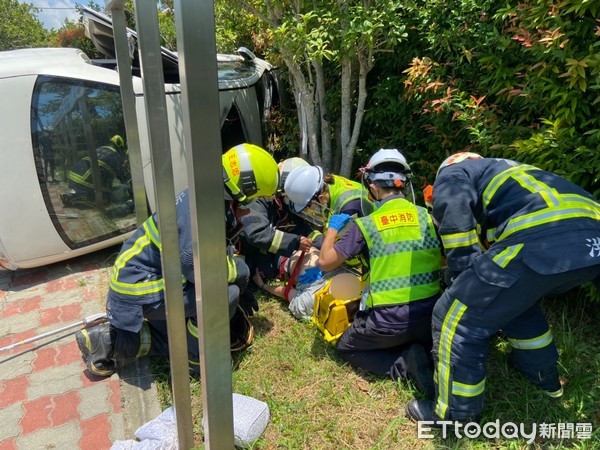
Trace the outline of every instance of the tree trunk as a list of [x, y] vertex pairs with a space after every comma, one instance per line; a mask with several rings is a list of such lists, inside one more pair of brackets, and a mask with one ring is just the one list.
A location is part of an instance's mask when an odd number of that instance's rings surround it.
[[307, 140], [308, 146], [308, 152], [310, 160], [314, 165], [322, 165], [321, 155], [320, 157], [316, 127], [315, 96], [314, 89], [310, 83], [308, 83], [304, 74], [297, 65], [293, 65], [293, 60], [283, 57], [286, 65], [292, 76], [293, 87], [299, 111], [299, 118], [305, 122], [306, 126], [306, 135], [302, 138]]
[[325, 78], [322, 65], [316, 61], [312, 61], [312, 65], [315, 71], [317, 104], [319, 109], [321, 142], [321, 147], [322, 167], [325, 173], [331, 172], [333, 168], [332, 149], [331, 143], [332, 141], [328, 110], [327, 108], [325, 82]]
[[341, 107], [340, 140], [341, 154], [340, 175], [348, 177], [350, 170], [345, 173], [344, 168], [347, 164], [343, 161], [346, 159], [347, 149], [350, 142], [351, 134], [350, 135], [352, 116], [352, 109], [351, 102], [352, 92], [351, 88], [352, 80], [352, 60], [347, 56], [342, 57], [341, 72]]
[[355, 151], [359, 136], [363, 118], [367, 96], [366, 81], [367, 75], [371, 69], [373, 64], [372, 52], [370, 50], [367, 55], [359, 55], [358, 97], [352, 134], [346, 146], [342, 146], [342, 161], [340, 174], [351, 179], [352, 164]]

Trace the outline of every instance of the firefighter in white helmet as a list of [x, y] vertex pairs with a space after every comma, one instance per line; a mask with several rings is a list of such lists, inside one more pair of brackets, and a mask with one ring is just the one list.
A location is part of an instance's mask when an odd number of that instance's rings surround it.
[[[431, 345], [431, 313], [440, 294], [441, 246], [427, 209], [416, 205], [405, 198], [411, 173], [410, 168], [403, 155], [397, 149], [382, 149], [374, 154], [363, 171], [363, 183], [377, 207], [370, 215], [352, 220], [348, 214], [333, 214], [321, 249], [319, 264], [324, 271], [334, 270], [350, 258], [361, 255], [369, 271], [361, 306], [351, 325], [340, 338], [336, 346], [341, 357], [352, 365], [372, 373], [389, 376], [393, 379], [410, 378], [414, 383], [416, 388], [430, 398], [434, 395], [432, 364], [428, 352]], [[350, 222], [346, 231], [336, 243], [337, 233]]]
[[433, 351], [436, 373], [436, 400], [412, 400], [406, 407], [407, 415], [414, 420], [439, 421], [469, 422], [479, 420], [483, 410], [486, 381], [486, 361], [491, 337], [502, 331], [512, 348], [508, 363], [551, 398], [558, 398], [564, 395], [557, 364], [558, 352], [549, 327], [538, 302], [544, 295], [562, 293], [587, 281], [600, 280], [600, 205], [591, 194], [562, 177], [535, 167], [504, 159], [484, 158], [477, 154], [462, 151], [447, 158], [440, 166], [433, 187], [433, 212], [445, 250], [449, 276], [445, 277], [450, 284], [433, 310]]
[[[301, 218], [290, 211], [289, 203], [282, 191], [283, 185], [290, 172], [295, 168], [309, 166], [306, 161], [298, 157], [292, 157], [279, 162], [280, 183], [276, 194], [271, 197], [263, 197], [252, 200], [248, 205], [244, 215], [239, 219], [243, 228], [240, 237], [240, 253], [243, 254], [252, 274], [258, 271], [263, 280], [272, 279], [280, 275], [282, 264], [297, 250], [306, 252], [313, 246], [320, 248], [323, 237], [320, 231], [312, 229], [310, 225]], [[252, 290], [259, 286], [251, 285]]]
[[[162, 274], [160, 237], [155, 213], [141, 225], [123, 245], [113, 268], [106, 303], [108, 323], [78, 331], [75, 336], [88, 371], [98, 376], [109, 376], [136, 358], [147, 355], [164, 355], [168, 353], [164, 288]], [[239, 214], [235, 213], [239, 206], [257, 197], [273, 195], [277, 189], [279, 175], [276, 163], [269, 153], [256, 145], [240, 144], [227, 151], [222, 158], [224, 187], [227, 200], [227, 208], [235, 212], [228, 217], [231, 228]], [[179, 236], [180, 256], [186, 321], [188, 353], [191, 373], [198, 375], [199, 369], [198, 332], [196, 318], [196, 300], [195, 296], [191, 222], [188, 193], [187, 189], [176, 198], [176, 213]], [[227, 259], [228, 272], [229, 312], [232, 351], [242, 350], [251, 344], [253, 336], [252, 326], [240, 306], [251, 274], [243, 259], [226, 253], [224, 245], [224, 255]]]
[[325, 175], [321, 167], [317, 166], [306, 166], [294, 169], [285, 180], [284, 191], [294, 212], [310, 221], [317, 227], [323, 229], [332, 215], [343, 213], [360, 217], [372, 211], [372, 204], [361, 190], [361, 184], [338, 175], [330, 174]]

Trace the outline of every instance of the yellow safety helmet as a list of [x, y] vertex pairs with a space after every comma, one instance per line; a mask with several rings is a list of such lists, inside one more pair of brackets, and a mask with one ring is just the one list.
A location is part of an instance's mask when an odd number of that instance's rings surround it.
[[226, 191], [232, 199], [242, 203], [246, 203], [255, 198], [262, 197], [270, 197], [274, 195], [277, 189], [279, 181], [279, 170], [276, 162], [270, 154], [262, 148], [252, 144], [246, 143], [235, 146], [222, 155], [223, 177]]
[[113, 136], [110, 140], [110, 141], [112, 145], [115, 149], [121, 151], [126, 149], [125, 143], [123, 137], [117, 134]]

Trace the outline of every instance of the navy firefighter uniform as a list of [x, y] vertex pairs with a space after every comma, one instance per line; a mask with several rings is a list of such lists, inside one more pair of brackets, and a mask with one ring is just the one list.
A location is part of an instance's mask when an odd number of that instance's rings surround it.
[[[125, 242], [115, 263], [110, 281], [106, 307], [108, 320], [114, 327], [120, 330], [115, 339], [115, 359], [126, 359], [142, 355], [167, 354], [166, 336], [156, 339], [156, 335], [166, 329], [166, 316], [162, 270], [160, 260], [161, 244], [157, 226], [157, 218], [155, 213]], [[188, 340], [188, 352], [190, 356], [190, 365], [197, 365], [199, 360], [196, 303], [189, 197], [187, 189], [176, 197], [176, 211], [184, 303]], [[248, 284], [250, 272], [243, 259], [227, 254], [229, 319], [233, 319], [241, 294], [245, 290]], [[126, 331], [134, 334], [127, 337], [122, 346], [120, 340]], [[151, 344], [145, 346], [137, 345], [138, 338], [141, 343]]]
[[512, 347], [508, 362], [550, 397], [561, 397], [563, 392], [557, 369], [558, 352], [547, 322], [538, 302], [545, 295], [562, 293], [583, 283], [600, 278], [600, 205], [588, 192], [559, 176], [532, 166], [505, 159], [483, 158], [476, 154], [463, 152], [449, 157], [441, 165], [433, 187], [433, 212], [446, 254], [450, 285], [433, 310], [433, 333], [437, 399], [433, 402], [425, 400], [412, 400], [407, 406], [407, 414], [414, 420], [443, 420], [464, 421], [479, 419], [483, 409], [486, 380], [486, 361], [491, 337], [501, 330]]
[[257, 267], [262, 273], [264, 278], [274, 278], [278, 276], [280, 271], [280, 260], [290, 257], [296, 251], [300, 249], [303, 237], [308, 238], [313, 246], [319, 248], [322, 241], [322, 235], [318, 230], [314, 230], [301, 218], [290, 211], [289, 207], [278, 194], [271, 198], [258, 198], [249, 203], [247, 209], [248, 213], [240, 218], [243, 228], [241, 243], [242, 248], [240, 253], [244, 255], [252, 274]]
[[[98, 376], [109, 376], [117, 370], [135, 359], [147, 355], [168, 355], [165, 295], [161, 258], [161, 242], [155, 213], [142, 224], [122, 246], [113, 268], [106, 303], [107, 323], [78, 331], [75, 336], [84, 360], [89, 371]], [[265, 196], [274, 194], [278, 181], [277, 164], [265, 150], [251, 144], [241, 144], [231, 149], [223, 155], [224, 179], [227, 205], [237, 209], [237, 205], [249, 201], [255, 196]], [[176, 216], [181, 268], [185, 321], [190, 371], [194, 374], [199, 374], [199, 358], [192, 234], [188, 189], [176, 196]], [[224, 248], [223, 253], [227, 260], [229, 313], [232, 351], [239, 351], [250, 345], [253, 336], [252, 327], [243, 310], [242, 299], [250, 278], [250, 270], [243, 260]], [[229, 228], [233, 227], [236, 223], [228, 223]]]

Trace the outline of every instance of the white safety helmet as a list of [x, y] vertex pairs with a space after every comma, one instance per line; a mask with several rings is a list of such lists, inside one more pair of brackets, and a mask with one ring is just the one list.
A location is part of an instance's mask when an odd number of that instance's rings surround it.
[[404, 156], [396, 149], [379, 149], [370, 159], [363, 172], [363, 182], [367, 188], [369, 184], [374, 183], [386, 187], [401, 187], [411, 175], [411, 170]]
[[281, 161], [278, 163], [278, 167], [280, 176], [279, 179], [279, 185], [278, 192], [283, 191], [286, 179], [290, 173], [296, 168], [300, 167], [309, 166], [309, 163], [303, 159], [299, 157], [292, 157]]
[[437, 174], [438, 176], [442, 169], [446, 167], [463, 161], [469, 159], [480, 159], [483, 157], [477, 153], [469, 152], [458, 152], [446, 158], [441, 164], [438, 169]]
[[298, 213], [308, 206], [311, 201], [315, 198], [322, 189], [324, 185], [323, 172], [322, 168], [318, 166], [302, 166], [294, 169], [290, 172], [285, 181], [284, 187], [284, 191], [291, 203], [291, 206], [294, 212]]

